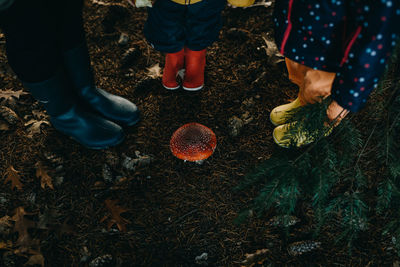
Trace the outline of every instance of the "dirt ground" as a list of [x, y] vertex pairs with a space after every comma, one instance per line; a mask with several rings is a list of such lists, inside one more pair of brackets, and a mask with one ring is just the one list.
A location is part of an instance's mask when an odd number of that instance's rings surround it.
[[[233, 189], [247, 173], [277, 150], [271, 136], [273, 126], [269, 121], [269, 113], [274, 106], [294, 99], [297, 88], [289, 82], [283, 63], [277, 63], [266, 55], [266, 38], [272, 34], [271, 20], [272, 8], [260, 7], [241, 9], [226, 8], [223, 13], [224, 23], [220, 38], [207, 52], [206, 88], [198, 92], [168, 91], [162, 88], [159, 77], [152, 78], [147, 69], [158, 63], [163, 66], [163, 55], [150, 47], [144, 39], [142, 31], [146, 16], [146, 10], [117, 5], [107, 6], [88, 2], [84, 14], [88, 43], [98, 86], [136, 102], [142, 113], [142, 119], [138, 125], [126, 129], [126, 139], [120, 146], [104, 151], [95, 151], [84, 148], [47, 125], [47, 118], [42, 109], [30, 95], [21, 95], [19, 99], [2, 99], [2, 103], [14, 111], [18, 117], [15, 121], [0, 118], [0, 167], [4, 181], [0, 183], [0, 251], [3, 255], [0, 264], [6, 266], [21, 266], [28, 261], [33, 264], [44, 261], [47, 266], [240, 266], [246, 259], [246, 253], [259, 253], [258, 266], [392, 266], [397, 259], [389, 242], [375, 232], [379, 225], [370, 228], [350, 256], [344, 244], [334, 244], [333, 239], [338, 233], [338, 228], [330, 227], [317, 239], [312, 239], [310, 207], [305, 204], [297, 211], [299, 222], [290, 229], [289, 237], [285, 237], [280, 228], [272, 225], [270, 221], [274, 214], [252, 219], [240, 225], [234, 224], [234, 220], [240, 211], [248, 205], [258, 191], [238, 192]], [[170, 154], [169, 143], [172, 133], [182, 125], [190, 122], [198, 122], [211, 128], [217, 136], [217, 147], [214, 154], [201, 165], [182, 161]], [[4, 36], [0, 40], [0, 89], [17, 91], [23, 88], [6, 63]], [[290, 248], [299, 241], [317, 242], [319, 247], [301, 255], [292, 254]], [[235, 137], [229, 121], [235, 116], [247, 122]], [[17, 176], [21, 184], [13, 185], [7, 181], [10, 173]], [[128, 37], [127, 43], [118, 42], [122, 32]]]

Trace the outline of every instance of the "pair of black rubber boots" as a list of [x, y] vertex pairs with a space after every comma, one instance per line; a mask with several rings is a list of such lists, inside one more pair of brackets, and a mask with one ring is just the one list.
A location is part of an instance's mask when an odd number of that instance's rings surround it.
[[35, 83], [24, 83], [34, 97], [43, 104], [49, 115], [52, 125], [61, 132], [71, 137], [78, 142], [86, 147], [93, 149], [104, 149], [121, 143], [124, 138], [124, 133], [121, 126], [131, 126], [135, 124], [139, 121], [139, 111], [135, 104], [124, 98], [109, 93], [95, 86], [93, 75], [90, 65], [90, 61], [86, 44], [83, 44], [73, 49], [68, 51], [63, 54], [63, 68], [58, 71], [55, 75], [46, 81]]

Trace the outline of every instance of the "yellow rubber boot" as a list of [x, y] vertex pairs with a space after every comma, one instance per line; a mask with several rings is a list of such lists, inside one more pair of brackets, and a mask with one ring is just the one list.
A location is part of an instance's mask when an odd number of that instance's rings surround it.
[[281, 125], [286, 123], [286, 118], [287, 112], [293, 109], [301, 106], [301, 103], [298, 97], [293, 102], [276, 107], [271, 111], [270, 116], [270, 120], [272, 124], [276, 126]]
[[[288, 123], [276, 127], [273, 132], [273, 137], [276, 144], [280, 146], [285, 148], [289, 148], [291, 144], [291, 142], [294, 146], [299, 147], [310, 144], [311, 143], [315, 141], [313, 137], [308, 134], [307, 133], [307, 132], [296, 131], [296, 136], [290, 136], [289, 131], [290, 127], [296, 127], [294, 123]], [[326, 127], [326, 133], [323, 135], [326, 137], [330, 135], [333, 129], [333, 127], [330, 128]]]
[[230, 4], [237, 7], [247, 7], [252, 5], [253, 3], [254, 5], [255, 0], [228, 0], [229, 4]]

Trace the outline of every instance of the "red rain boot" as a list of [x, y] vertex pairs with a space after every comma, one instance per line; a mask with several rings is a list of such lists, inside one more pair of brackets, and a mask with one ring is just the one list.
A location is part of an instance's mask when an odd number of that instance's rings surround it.
[[179, 88], [181, 86], [177, 83], [177, 79], [178, 71], [184, 68], [184, 48], [180, 51], [175, 53], [167, 53], [166, 55], [165, 62], [165, 66], [163, 72], [162, 83], [164, 87], [165, 88], [169, 90], [175, 90]]
[[194, 51], [189, 49], [190, 48], [185, 47], [185, 75], [183, 85], [183, 89], [190, 91], [196, 91], [202, 89], [204, 86], [204, 72], [206, 61], [206, 49], [198, 51]]

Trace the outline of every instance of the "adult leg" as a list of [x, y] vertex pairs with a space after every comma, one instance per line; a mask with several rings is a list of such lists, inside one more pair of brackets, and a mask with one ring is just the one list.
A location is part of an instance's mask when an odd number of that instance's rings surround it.
[[92, 148], [103, 148], [117, 144], [122, 141], [123, 136], [122, 129], [117, 125], [98, 116], [85, 112], [76, 105], [76, 99], [70, 90], [71, 86], [66, 78], [61, 66], [62, 60], [54, 28], [54, 22], [51, 18], [48, 8], [43, 0], [16, 0], [12, 6], [0, 14], [0, 25], [5, 33], [8, 61], [17, 75], [30, 90], [31, 94], [42, 103], [50, 116], [50, 120], [55, 128], [71, 137], [86, 146]]
[[62, 6], [52, 4], [57, 14], [61, 14], [58, 24], [61, 30], [58, 35], [59, 42], [62, 49], [63, 64], [69, 78], [81, 100], [92, 109], [108, 119], [126, 125], [133, 125], [137, 123], [139, 119], [139, 111], [135, 104], [126, 99], [109, 93], [95, 86], [89, 55], [84, 32], [82, 14], [83, 0], [70, 0], [66, 1], [62, 1]]

